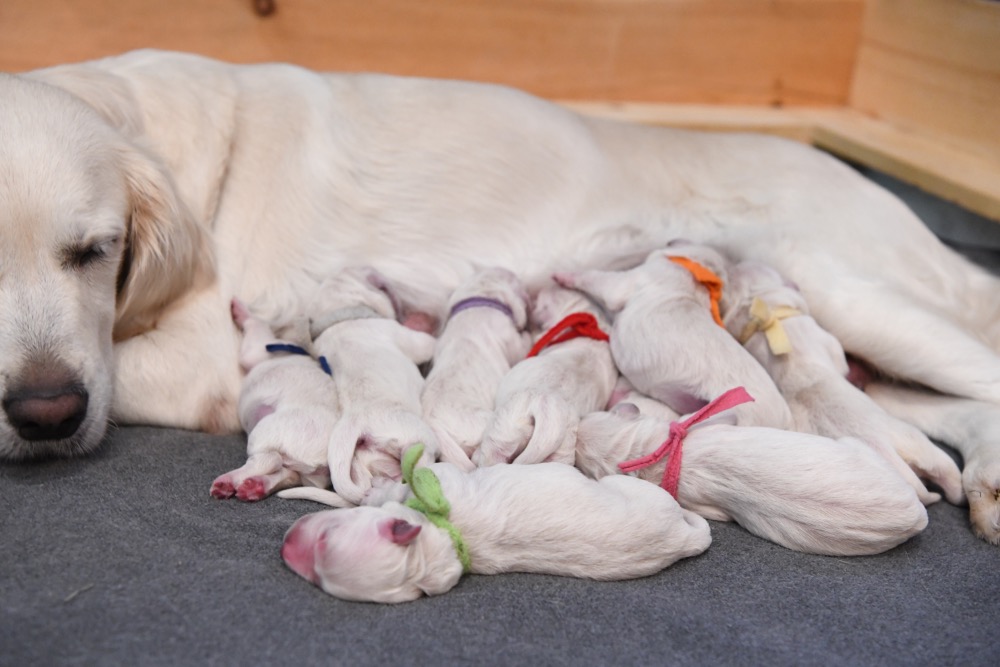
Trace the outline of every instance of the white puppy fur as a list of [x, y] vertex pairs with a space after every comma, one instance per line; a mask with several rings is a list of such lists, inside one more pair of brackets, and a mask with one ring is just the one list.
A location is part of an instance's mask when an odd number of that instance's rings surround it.
[[[475, 467], [470, 457], [480, 444], [484, 432], [493, 417], [497, 387], [512, 366], [523, 359], [530, 348], [531, 339], [526, 330], [528, 317], [529, 297], [525, 287], [513, 273], [496, 266], [478, 271], [452, 294], [448, 306], [450, 315], [437, 339], [431, 369], [427, 376], [421, 400], [424, 418], [437, 434], [439, 446], [439, 459], [453, 464], [466, 471]], [[454, 307], [473, 304], [453, 313]]]
[[827, 154], [781, 138], [735, 133], [715, 134], [593, 120], [504, 86], [371, 75], [317, 73], [285, 64], [235, 65], [186, 54], [148, 50], [0, 78], [0, 267], [13, 279], [0, 281], [0, 456], [10, 459], [91, 451], [102, 439], [109, 420], [214, 431], [238, 432], [239, 338], [230, 321], [229, 302], [236, 295], [279, 330], [297, 316], [319, 281], [349, 263], [374, 263], [417, 309], [441, 315], [449, 293], [479, 265], [506, 265], [535, 290], [555, 271], [622, 266], [677, 237], [714, 245], [734, 259], [753, 259], [773, 265], [800, 287], [816, 320], [840, 340], [846, 350], [891, 376], [1000, 406], [1000, 281], [941, 244], [899, 200]]
[[708, 292], [687, 269], [670, 261], [671, 256], [686, 257], [709, 269], [725, 282], [727, 261], [722, 255], [709, 247], [684, 243], [651, 252], [641, 265], [625, 271], [556, 272], [554, 279], [561, 285], [580, 290], [593, 297], [614, 316], [611, 338], [611, 353], [619, 370], [637, 390], [666, 404], [680, 413], [689, 413], [734, 387], [743, 386], [755, 401], [733, 409], [739, 424], [788, 428], [793, 424], [789, 407], [764, 369], [727, 331], [713, 320]]
[[241, 362], [247, 371], [239, 401], [240, 422], [247, 433], [247, 462], [241, 467], [217, 477], [212, 484], [211, 494], [219, 499], [235, 496], [242, 501], [257, 501], [281, 489], [302, 484], [319, 487], [328, 486], [327, 450], [330, 435], [339, 417], [337, 391], [332, 379], [312, 356], [282, 352], [268, 353], [266, 346], [273, 343], [295, 345], [306, 351], [299, 341], [279, 340], [266, 321], [253, 316], [239, 300], [234, 299], [232, 306], [233, 320], [242, 331]]
[[959, 400], [920, 388], [891, 385], [881, 382], [873, 382], [866, 387], [865, 392], [890, 413], [915, 425], [936, 439], [958, 449], [963, 458], [962, 482], [970, 510], [970, 521], [975, 534], [993, 544], [1000, 544], [1000, 427], [1000, 410], [994, 405], [972, 400]]
[[[928, 514], [913, 490], [888, 463], [860, 441], [846, 438], [836, 441], [816, 435], [763, 427], [743, 427], [718, 422], [724, 414], [690, 428], [684, 442], [678, 497], [680, 505], [711, 520], [734, 521], [754, 534], [796, 551], [829, 555], [869, 555], [889, 550], [925, 529]], [[585, 416], [579, 427], [576, 465], [587, 474], [599, 479], [619, 472], [618, 464], [653, 452], [668, 437], [669, 421], [641, 415], [634, 405], [623, 402], [610, 411]], [[640, 478], [659, 485], [667, 464], [665, 460], [637, 471]]]
[[[573, 464], [576, 438], [576, 426], [581, 416], [606, 406], [618, 377], [607, 342], [583, 336], [547, 346], [536, 355], [516, 363], [503, 378], [496, 392], [495, 412], [472, 459], [479, 467], [503, 463], [539, 463], [547, 460]], [[551, 285], [536, 295], [531, 317], [532, 325], [543, 334], [571, 313], [588, 313], [594, 317], [598, 326], [606, 333], [609, 329], [607, 321], [593, 303], [579, 293]]]
[[[892, 464], [914, 489], [925, 504], [936, 502], [941, 496], [928, 492], [918, 476], [932, 481], [944, 491], [949, 502], [960, 503], [964, 500], [960, 471], [952, 459], [914, 426], [893, 417], [847, 380], [848, 362], [841, 344], [810, 316], [808, 306], [800, 292], [771, 267], [757, 262], [742, 262], [731, 267], [723, 301], [724, 321], [731, 334], [740, 339], [743, 333], [755, 332], [744, 341], [745, 348], [767, 369], [791, 408], [795, 429], [834, 438], [849, 436], [865, 442]], [[754, 299], [760, 299], [772, 313], [784, 307], [797, 313], [771, 325], [782, 329], [791, 347], [787, 352], [775, 355], [769, 344], [766, 331], [747, 327], [751, 322], [750, 308]]]
[[[467, 544], [473, 573], [531, 572], [605, 580], [627, 579], [652, 575], [680, 559], [700, 554], [711, 544], [710, 528], [704, 519], [681, 508], [668, 493], [652, 485], [622, 475], [593, 481], [571, 466], [558, 463], [490, 466], [466, 473], [443, 461], [429, 467], [439, 477], [443, 493], [451, 507], [449, 518]], [[402, 602], [446, 592], [456, 585], [463, 572], [452, 538], [420, 513], [392, 500], [381, 506], [320, 511], [300, 518], [287, 532], [281, 554], [290, 568], [331, 595], [345, 599], [384, 602]], [[396, 487], [406, 494], [407, 486]]]
[[342, 413], [329, 438], [328, 461], [333, 489], [348, 503], [359, 504], [374, 485], [399, 479], [402, 451], [419, 442], [426, 445], [424, 462], [436, 460], [438, 446], [435, 434], [422, 418], [420, 398], [425, 381], [418, 367], [432, 358], [435, 342], [434, 336], [407, 328], [395, 320], [397, 310], [384, 277], [371, 267], [349, 267], [323, 282], [312, 303], [315, 354], [326, 357], [331, 368]]

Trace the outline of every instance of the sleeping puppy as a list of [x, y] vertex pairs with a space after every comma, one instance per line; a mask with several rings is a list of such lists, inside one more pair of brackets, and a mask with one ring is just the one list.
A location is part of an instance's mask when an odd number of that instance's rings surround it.
[[448, 305], [450, 316], [437, 339], [431, 369], [427, 376], [421, 400], [424, 418], [438, 436], [439, 458], [467, 471], [475, 467], [470, 458], [478, 446], [493, 415], [497, 387], [512, 365], [523, 359], [530, 347], [530, 337], [526, 332], [529, 296], [522, 282], [508, 269], [496, 267], [478, 271], [452, 294]]
[[[724, 423], [725, 413], [690, 429], [683, 441], [683, 458], [677, 498], [681, 506], [711, 520], [734, 521], [752, 533], [793, 550], [824, 555], [869, 555], [889, 550], [925, 529], [928, 515], [914, 491], [887, 462], [860, 441], [845, 438], [837, 441], [815, 435], [762, 427], [744, 427]], [[600, 479], [619, 474], [619, 463], [651, 453], [668, 437], [671, 422], [641, 415], [634, 405], [622, 403], [609, 412], [599, 412], [586, 416], [579, 425], [576, 466], [588, 475]], [[661, 461], [638, 471], [639, 478], [660, 485], [668, 461]]]
[[[711, 543], [709, 526], [702, 517], [682, 509], [668, 493], [650, 484], [624, 476], [612, 476], [599, 481], [590, 480], [574, 467], [558, 463], [490, 466], [466, 473], [443, 461], [423, 470], [439, 478], [440, 509], [420, 484], [400, 485], [393, 490], [397, 496], [419, 496], [424, 510], [436, 514], [436, 524], [425, 514], [399, 502], [313, 513], [298, 519], [286, 533], [281, 554], [289, 568], [331, 595], [344, 599], [395, 603], [446, 592], [456, 585], [464, 571], [480, 574], [531, 572], [605, 580], [650, 576], [678, 560], [702, 553]], [[321, 491], [317, 489], [293, 489], [283, 493]], [[450, 529], [441, 526], [442, 515]]]
[[[575, 430], [581, 416], [606, 406], [619, 376], [606, 341], [583, 335], [543, 346], [535, 355], [517, 362], [503, 378], [496, 392], [495, 412], [472, 459], [479, 467], [503, 463], [535, 463], [553, 461], [573, 464], [576, 437]], [[579, 293], [553, 286], [540, 290], [536, 298], [531, 318], [535, 328], [548, 333], [569, 315], [581, 314], [583, 319], [590, 318], [599, 333], [608, 331], [607, 321], [593, 303]]]
[[925, 504], [936, 502], [941, 496], [927, 491], [917, 476], [933, 481], [944, 491], [948, 501], [956, 504], [963, 501], [961, 475], [954, 461], [915, 427], [892, 417], [847, 379], [848, 362], [841, 344], [810, 316], [808, 307], [800, 292], [771, 267], [755, 262], [742, 262], [731, 268], [723, 300], [724, 321], [728, 329], [767, 370], [791, 407], [795, 430], [836, 438], [850, 436], [865, 442], [892, 464], [914, 489]]
[[420, 400], [424, 380], [417, 366], [431, 360], [435, 343], [434, 336], [404, 326], [395, 320], [398, 309], [392, 290], [381, 274], [371, 267], [351, 267], [324, 281], [313, 300], [311, 328], [315, 336], [314, 351], [328, 360], [337, 389], [337, 395], [342, 414], [330, 436], [327, 455], [333, 489], [350, 504], [358, 504], [374, 485], [399, 478], [401, 452], [417, 442], [426, 444], [426, 462], [434, 461], [438, 450], [435, 432], [423, 421]]
[[[329, 437], [339, 416], [337, 391], [332, 379], [305, 349], [287, 341], [279, 341], [267, 322], [252, 315], [243, 303], [235, 298], [232, 303], [232, 320], [243, 333], [241, 359], [247, 374], [240, 396], [239, 409], [241, 423], [248, 435], [246, 465], [215, 478], [211, 488], [211, 496], [222, 499], [234, 496], [243, 501], [259, 500], [280, 489], [301, 484], [325, 488], [329, 483], [327, 452]], [[274, 343], [280, 348], [270, 353], [266, 347]]]
[[[637, 390], [664, 403], [681, 414], [694, 411], [716, 396], [735, 386], [744, 386], [756, 402], [733, 409], [739, 424], [788, 428], [793, 423], [788, 406], [771, 379], [757, 361], [716, 321], [719, 291], [725, 280], [727, 260], [707, 246], [681, 242], [649, 254], [643, 264], [625, 271], [604, 271], [564, 272], [553, 274], [554, 281], [566, 287], [581, 290], [595, 299], [614, 316], [610, 351], [619, 370]], [[678, 264], [677, 260], [685, 260], [705, 269], [719, 281], [713, 288], [707, 288], [688, 267]]]

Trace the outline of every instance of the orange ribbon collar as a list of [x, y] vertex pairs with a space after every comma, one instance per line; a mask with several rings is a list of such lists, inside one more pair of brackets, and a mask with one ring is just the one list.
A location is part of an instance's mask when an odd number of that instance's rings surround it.
[[714, 320], [719, 326], [724, 327], [720, 312], [719, 303], [722, 295], [723, 281], [717, 274], [705, 266], [686, 257], [680, 256], [667, 256], [667, 259], [681, 266], [689, 271], [698, 283], [705, 287], [709, 291], [711, 313]]
[[577, 312], [569, 315], [554, 326], [542, 336], [538, 340], [528, 353], [527, 358], [535, 356], [547, 346], [567, 341], [579, 337], [586, 337], [602, 341], [608, 341], [609, 337], [599, 326], [595, 316], [589, 313]]

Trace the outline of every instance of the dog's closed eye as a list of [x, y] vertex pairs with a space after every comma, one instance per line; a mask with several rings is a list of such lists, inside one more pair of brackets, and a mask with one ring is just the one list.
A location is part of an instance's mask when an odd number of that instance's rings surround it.
[[112, 252], [119, 242], [118, 236], [113, 238], [87, 243], [75, 243], [66, 247], [63, 251], [63, 267], [77, 269], [83, 269], [114, 256]]

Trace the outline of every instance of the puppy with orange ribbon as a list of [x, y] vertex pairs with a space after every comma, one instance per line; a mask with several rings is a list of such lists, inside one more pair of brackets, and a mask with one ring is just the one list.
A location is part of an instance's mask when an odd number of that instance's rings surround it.
[[614, 318], [610, 344], [611, 352], [619, 370], [637, 390], [664, 403], [681, 414], [692, 412], [731, 387], [744, 386], [757, 401], [733, 409], [739, 424], [788, 428], [793, 424], [789, 407], [764, 369], [723, 327], [719, 307], [728, 262], [719, 252], [707, 246], [679, 241], [649, 254], [643, 264], [626, 271], [600, 271], [564, 272], [553, 274], [554, 281], [566, 287], [580, 290], [597, 300]]

